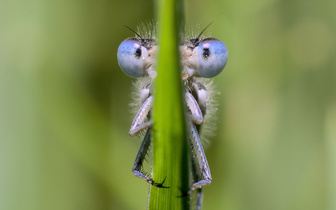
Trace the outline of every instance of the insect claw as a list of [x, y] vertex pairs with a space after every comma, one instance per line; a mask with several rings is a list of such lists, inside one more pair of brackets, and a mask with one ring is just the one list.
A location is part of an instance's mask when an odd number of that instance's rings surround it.
[[153, 183], [151, 183], [152, 185], [157, 187], [160, 188], [171, 188], [167, 186], [163, 186], [164, 183], [166, 179], [166, 176], [163, 181], [161, 183], [157, 183], [153, 181]]

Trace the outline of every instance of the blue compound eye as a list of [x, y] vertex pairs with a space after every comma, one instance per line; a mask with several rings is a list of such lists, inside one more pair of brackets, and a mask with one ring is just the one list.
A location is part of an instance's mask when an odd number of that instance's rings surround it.
[[226, 46], [220, 41], [214, 38], [207, 38], [203, 40], [202, 40], [196, 50], [198, 51], [198, 72], [199, 76], [207, 78], [210, 78], [215, 76], [219, 74], [224, 68], [227, 62], [228, 56], [228, 54]]
[[139, 40], [135, 38], [129, 38], [131, 39], [127, 39], [121, 43], [118, 49], [118, 53], [117, 54], [119, 66], [120, 66], [124, 73], [131, 77], [140, 77], [145, 75], [146, 74], [145, 69], [143, 66], [144, 60], [148, 53], [146, 48], [142, 46]]

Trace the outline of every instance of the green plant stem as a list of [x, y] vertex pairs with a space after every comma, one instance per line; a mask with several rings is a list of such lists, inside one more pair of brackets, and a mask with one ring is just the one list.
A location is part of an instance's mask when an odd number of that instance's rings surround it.
[[187, 137], [183, 85], [181, 79], [181, 75], [179, 51], [179, 31], [183, 16], [183, 2], [180, 0], [161, 0], [158, 5], [159, 31], [159, 49], [157, 69], [157, 76], [155, 85], [153, 115], [154, 120], [153, 133], [153, 178], [155, 182], [161, 182], [165, 180], [163, 185], [170, 188], [151, 187], [149, 205], [149, 209], [189, 209], [189, 196], [180, 196], [184, 193], [187, 192], [190, 186], [189, 179], [189, 163], [190, 159], [189, 154], [189, 143]]

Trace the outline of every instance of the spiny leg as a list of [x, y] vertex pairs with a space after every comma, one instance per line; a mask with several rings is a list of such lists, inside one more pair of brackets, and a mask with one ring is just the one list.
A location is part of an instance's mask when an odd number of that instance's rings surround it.
[[[199, 125], [203, 123], [203, 116], [202, 112], [205, 113], [206, 109], [207, 95], [205, 87], [199, 83], [194, 83], [193, 86], [198, 102], [195, 98], [190, 92], [186, 92], [186, 104], [189, 109], [190, 113], [190, 135], [192, 152], [193, 156], [192, 163], [192, 171], [193, 179], [194, 183], [193, 183], [191, 188], [187, 194], [192, 195], [190, 194], [195, 193], [196, 205], [196, 209], [200, 210], [202, 205], [202, 186], [206, 185], [211, 183], [211, 174], [203, 148], [195, 124]], [[199, 107], [202, 106], [202, 108]]]
[[188, 193], [189, 194], [196, 190], [197, 208], [195, 209], [201, 209], [202, 199], [202, 187], [206, 185], [210, 184], [212, 179], [210, 169], [202, 146], [201, 143], [197, 130], [194, 124], [195, 123], [189, 122], [190, 126], [190, 131], [191, 147], [193, 156], [192, 163], [194, 182], [191, 187], [191, 188]]
[[[194, 209], [198, 210], [201, 210], [202, 205], [203, 201], [203, 195], [202, 188], [198, 188], [193, 191], [194, 192], [190, 191], [186, 194], [188, 195], [190, 192], [192, 204], [193, 210], [195, 206], [196, 208]], [[198, 180], [200, 176], [200, 173], [198, 169], [197, 171], [197, 166], [196, 159], [192, 159], [192, 175], [193, 181]]]
[[190, 111], [190, 115], [189, 116], [191, 121], [196, 124], [199, 125], [203, 123], [203, 116], [200, 108], [196, 100], [192, 94], [188, 92], [186, 92], [186, 101], [187, 107], [188, 107]]
[[196, 168], [196, 169], [200, 172], [195, 174], [200, 174], [200, 177], [198, 177], [198, 181], [194, 183], [193, 183], [191, 191], [192, 190], [202, 187], [203, 186], [211, 183], [212, 178], [211, 177], [210, 169], [202, 146], [201, 143], [198, 133], [194, 124], [190, 122], [191, 131], [190, 132], [192, 151], [195, 156]]
[[198, 210], [201, 210], [202, 205], [203, 201], [203, 193], [202, 188], [199, 188], [195, 190], [196, 192], [196, 198], [195, 196], [196, 202], [196, 208], [194, 209]]
[[133, 174], [138, 177], [144, 180], [150, 184], [157, 187], [162, 188], [168, 188], [170, 187], [163, 186], [165, 179], [160, 183], [154, 182], [154, 180], [149, 176], [150, 175], [143, 170], [142, 171], [143, 164], [151, 143], [151, 134], [150, 136], [151, 131], [149, 128], [146, 133], [143, 141], [136, 157], [132, 170]]
[[147, 182], [154, 186], [162, 188], [168, 188], [164, 186], [163, 185], [165, 179], [160, 183], [154, 182], [154, 181], [143, 169], [142, 171], [143, 161], [144, 161], [150, 146], [151, 142], [151, 135], [150, 137], [152, 122], [150, 121], [144, 122], [148, 115], [152, 107], [153, 103], [153, 97], [149, 96], [144, 102], [138, 112], [133, 121], [129, 134], [133, 136], [146, 129], [147, 129], [147, 131], [144, 138], [141, 146], [136, 157], [132, 170], [133, 174], [138, 177], [143, 179]]
[[140, 132], [150, 127], [151, 127], [152, 123], [151, 121], [144, 122], [148, 115], [153, 105], [153, 96], [149, 96], [144, 102], [139, 110], [132, 123], [129, 133], [129, 135], [134, 136], [138, 134]]
[[192, 87], [193, 94], [195, 98], [197, 101], [199, 107], [202, 112], [203, 116], [206, 114], [206, 107], [208, 103], [208, 94], [205, 86], [202, 84], [198, 82], [192, 82]]

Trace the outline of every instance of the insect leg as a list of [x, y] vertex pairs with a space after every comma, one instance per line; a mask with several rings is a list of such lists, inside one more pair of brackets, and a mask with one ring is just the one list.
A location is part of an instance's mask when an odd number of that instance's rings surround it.
[[193, 82], [192, 84], [193, 90], [195, 94], [195, 96], [197, 100], [197, 102], [203, 114], [203, 117], [206, 113], [206, 107], [208, 103], [208, 96], [207, 91], [204, 85], [200, 83], [196, 82]]
[[[192, 205], [193, 207], [196, 206], [195, 210], [201, 210], [203, 199], [202, 188], [198, 188], [194, 190], [194, 192], [191, 190], [187, 193], [191, 195]], [[192, 174], [193, 180], [198, 180], [200, 176], [200, 173], [198, 169], [197, 171], [197, 164], [195, 159], [193, 159], [192, 162]]]
[[186, 92], [186, 103], [191, 113], [190, 116], [191, 121], [196, 124], [199, 125], [203, 123], [203, 116], [200, 108], [196, 100], [192, 94], [188, 92]]
[[139, 110], [132, 123], [129, 133], [129, 135], [134, 136], [145, 129], [151, 127], [152, 123], [151, 121], [144, 122], [148, 114], [152, 107], [153, 103], [153, 96], [149, 96], [144, 102]]
[[191, 146], [193, 158], [192, 158], [193, 182], [194, 182], [191, 187], [191, 188], [188, 193], [190, 195], [195, 191], [196, 195], [195, 200], [196, 198], [196, 210], [200, 210], [202, 205], [202, 187], [206, 185], [210, 184], [212, 179], [210, 169], [202, 146], [201, 143], [197, 130], [194, 124], [195, 123], [189, 122], [190, 126], [190, 132]]
[[212, 179], [210, 169], [202, 146], [201, 143], [198, 133], [195, 126], [191, 121], [190, 124], [190, 133], [191, 143], [192, 153], [194, 157], [192, 162], [195, 168], [195, 172], [196, 177], [195, 181], [192, 185], [191, 189], [190, 190], [191, 192], [196, 189], [204, 186], [210, 184]]
[[150, 129], [148, 129], [142, 143], [135, 160], [132, 170], [133, 174], [138, 177], [143, 179], [148, 182], [152, 179], [151, 178], [143, 172], [142, 168], [143, 162], [144, 161], [147, 154], [147, 152], [151, 143], [150, 133]]
[[197, 201], [196, 199], [197, 205], [196, 203], [197, 207], [196, 205], [196, 210], [201, 210], [203, 199], [203, 195], [202, 188], [200, 188], [196, 189], [197, 192], [196, 197]]
[[150, 136], [151, 131], [150, 127], [152, 126], [152, 122], [150, 121], [144, 122], [148, 115], [148, 114], [152, 107], [153, 103], [153, 96], [149, 96], [144, 102], [138, 112], [134, 119], [129, 133], [132, 137], [136, 135], [140, 132], [146, 129], [147, 129], [146, 133], [141, 146], [139, 150], [132, 168], [132, 171], [134, 175], [144, 180], [150, 184], [157, 187], [164, 188], [168, 188], [164, 186], [163, 187], [164, 180], [160, 183], [154, 182], [154, 181], [143, 169], [142, 171], [143, 161], [144, 161], [150, 146], [151, 142], [151, 134]]
[[163, 186], [164, 180], [160, 183], [154, 182], [154, 181], [147, 173], [142, 170], [143, 162], [144, 161], [150, 146], [151, 142], [151, 134], [150, 136], [151, 131], [152, 130], [148, 129], [145, 135], [144, 139], [136, 157], [135, 161], [133, 165], [132, 171], [134, 175], [144, 180], [150, 184], [157, 187], [164, 188], [169, 188], [165, 186]]

